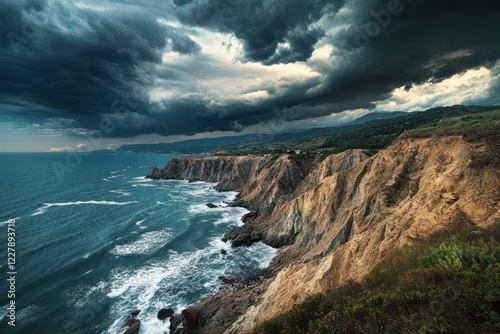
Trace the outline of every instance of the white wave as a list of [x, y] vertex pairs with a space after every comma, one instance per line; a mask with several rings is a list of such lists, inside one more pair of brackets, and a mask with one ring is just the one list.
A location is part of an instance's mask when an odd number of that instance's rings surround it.
[[100, 294], [107, 287], [106, 283], [101, 281], [95, 286], [84, 285], [80, 285], [64, 290], [63, 294], [65, 297], [66, 305], [69, 307], [74, 307], [81, 308], [85, 307], [88, 303], [96, 300], [98, 298], [93, 294]]
[[218, 211], [219, 212], [227, 210], [224, 208], [219, 207], [213, 208], [209, 208], [207, 205], [207, 203], [202, 203], [204, 204], [193, 204], [188, 207], [188, 212], [190, 212], [192, 214], [204, 214], [206, 213]]
[[145, 220], [145, 219], [141, 220], [140, 220], [135, 223], [137, 226], [141, 225]]
[[129, 183], [146, 182], [153, 182], [154, 180], [146, 178], [147, 177], [141, 176], [140, 177], [136, 177], [132, 178], [132, 181], [128, 181]]
[[58, 207], [78, 205], [116, 205], [120, 206], [127, 205], [135, 203], [139, 203], [136, 201], [122, 202], [108, 201], [99, 201], [92, 200], [88, 201], [77, 201], [73, 202], [53, 203], [43, 203], [43, 207], [37, 209], [31, 216], [34, 216], [39, 215], [45, 213], [48, 208], [52, 207]]
[[111, 193], [121, 194], [119, 195], [124, 196], [128, 196], [132, 193], [129, 192], [126, 192], [122, 190], [110, 190]]
[[114, 334], [123, 332], [123, 320], [121, 317], [132, 309], [140, 309], [141, 312], [137, 318], [141, 321], [141, 332], [144, 333], [162, 334], [168, 331], [168, 322], [163, 323], [157, 319], [156, 315], [159, 309], [166, 307], [165, 305], [174, 308], [177, 314], [183, 309], [187, 307], [187, 304], [175, 303], [172, 297], [164, 298], [163, 290], [167, 287], [172, 287], [173, 280], [178, 274], [187, 272], [191, 264], [196, 260], [196, 256], [199, 252], [183, 255], [170, 260], [171, 263], [161, 262], [151, 263], [139, 269], [127, 269], [117, 268], [112, 272], [110, 280], [110, 291], [107, 296], [115, 299], [111, 307], [111, 316], [114, 321], [105, 333]]
[[241, 216], [249, 211], [243, 208], [232, 208], [232, 210], [223, 213], [221, 218], [212, 222], [216, 225], [225, 224], [233, 224], [242, 225], [242, 223]]
[[28, 305], [28, 306], [16, 312], [16, 322], [21, 323], [24, 325], [28, 323], [30, 323], [40, 318], [41, 318], [42, 312], [44, 308], [36, 305]]
[[137, 168], [147, 168], [151, 166], [146, 165], [142, 165], [144, 166], [140, 166]]
[[88, 271], [80, 275], [75, 277], [75, 278], [79, 278], [84, 276], [90, 273], [91, 272], [93, 271], [91, 270]]
[[124, 170], [119, 170], [110, 172], [111, 174], [115, 174], [119, 172], [124, 172], [128, 170], [126, 169], [122, 169]]
[[[194, 289], [202, 287], [206, 293], [214, 292], [220, 285], [219, 276], [238, 274], [239, 267], [244, 266], [251, 262], [255, 266], [262, 268], [267, 267], [277, 251], [260, 242], [242, 249], [237, 253], [230, 252], [230, 242], [222, 242], [219, 237], [210, 240], [210, 247], [191, 252], [177, 252], [169, 249], [167, 259], [152, 261], [139, 268], [116, 268], [111, 274], [107, 291], [107, 296], [113, 299], [110, 311], [110, 317], [114, 322], [105, 333], [114, 334], [123, 332], [123, 315], [134, 309], [142, 310], [138, 317], [141, 322], [141, 333], [159, 333], [168, 332], [168, 323], [161, 323], [156, 316], [159, 309], [167, 307], [173, 308], [177, 313], [189, 306], [191, 302], [188, 296]], [[221, 248], [229, 252], [226, 258], [220, 254]]]
[[112, 179], [124, 176], [124, 174], [119, 174], [121, 175], [116, 175], [110, 176], [106, 179]]
[[87, 254], [82, 257], [86, 259], [90, 256], [90, 254], [92, 253], [87, 253]]
[[3, 321], [3, 320], [6, 316], [8, 313], [8, 309], [7, 311], [8, 304], [6, 305], [1, 307], [0, 310], [0, 322]]
[[101, 180], [108, 182], [110, 182], [110, 180], [106, 178], [104, 178]]
[[131, 185], [134, 187], [157, 187], [156, 185], [150, 184], [145, 184], [137, 183], [139, 184], [135, 184]]
[[129, 255], [146, 254], [150, 254], [157, 250], [168, 242], [172, 236], [172, 235], [168, 229], [167, 230], [147, 232], [140, 236], [139, 240], [126, 244], [116, 246], [109, 252], [115, 255]]

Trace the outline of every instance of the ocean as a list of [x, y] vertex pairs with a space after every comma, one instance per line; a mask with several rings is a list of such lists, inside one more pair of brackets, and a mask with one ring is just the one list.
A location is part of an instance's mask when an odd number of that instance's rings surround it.
[[[178, 312], [220, 287], [219, 276], [251, 275], [268, 266], [277, 251], [261, 243], [235, 249], [220, 240], [225, 232], [240, 224], [246, 209], [226, 205], [237, 196], [235, 192], [216, 192], [211, 183], [170, 180], [151, 180], [143, 178], [153, 166], [161, 167], [174, 156], [165, 155], [93, 153], [85, 156], [59, 179], [53, 168], [54, 163], [66, 164], [67, 153], [2, 153], [0, 157], [1, 185], [0, 225], [0, 333], [97, 333], [122, 334], [126, 328], [125, 322], [130, 311], [140, 310], [141, 334], [168, 333], [168, 323], [157, 320], [157, 312], [163, 308], [172, 308]], [[15, 219], [15, 251], [16, 265], [15, 298], [9, 298], [7, 234], [9, 219]], [[16, 315], [15, 327], [9, 326], [8, 307], [11, 299], [15, 299]], [[216, 204], [216, 208], [207, 207], [207, 203]], [[227, 256], [220, 252], [227, 249]]]

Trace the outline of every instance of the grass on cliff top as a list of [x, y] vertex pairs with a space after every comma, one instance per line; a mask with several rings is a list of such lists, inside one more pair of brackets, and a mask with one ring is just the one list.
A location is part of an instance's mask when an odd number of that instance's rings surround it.
[[464, 116], [445, 118], [435, 123], [428, 124], [415, 129], [405, 131], [402, 135], [402, 137], [425, 137], [434, 136], [457, 135], [462, 135], [466, 138], [472, 136], [472, 140], [479, 136], [481, 137], [500, 134], [500, 109], [486, 112]]
[[456, 228], [452, 233], [442, 233], [412, 246], [395, 251], [373, 270], [362, 283], [348, 282], [341, 287], [324, 294], [313, 296], [284, 314], [261, 325], [255, 332], [261, 334], [286, 334], [369, 333], [500, 333], [500, 226], [485, 231], [470, 225]]

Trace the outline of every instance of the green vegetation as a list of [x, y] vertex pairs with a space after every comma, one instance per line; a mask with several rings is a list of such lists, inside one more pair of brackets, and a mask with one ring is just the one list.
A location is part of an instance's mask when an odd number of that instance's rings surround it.
[[500, 134], [500, 109], [476, 114], [459, 117], [452, 117], [443, 119], [436, 123], [432, 124], [428, 124], [418, 128], [404, 132], [402, 137], [424, 137], [433, 136], [456, 135], [463, 135], [470, 138], [475, 138], [475, 134], [479, 131], [482, 136], [496, 134]]
[[470, 225], [462, 225], [450, 233], [436, 235], [411, 247], [407, 247], [394, 252], [372, 271], [363, 283], [348, 282], [341, 287], [324, 294], [311, 297], [288, 312], [265, 323], [257, 329], [256, 333], [277, 333], [284, 334], [315, 333], [319, 334], [332, 333], [500, 333], [500, 227], [490, 230], [482, 230]]
[[470, 135], [473, 141], [473, 136], [483, 136], [488, 133], [499, 133], [499, 112], [498, 107], [482, 107], [454, 106], [430, 109], [426, 111], [409, 113], [409, 114], [388, 119], [371, 121], [367, 123], [326, 128], [311, 129], [300, 133], [288, 134], [281, 134], [274, 136], [266, 136], [266, 140], [249, 142], [233, 146], [227, 146], [223, 149], [229, 154], [286, 154], [295, 150], [312, 153], [320, 151], [326, 156], [333, 153], [338, 153], [350, 149], [368, 149], [375, 152], [388, 146], [400, 135], [411, 137], [424, 137], [434, 135], [444, 135], [461, 134], [465, 136]]

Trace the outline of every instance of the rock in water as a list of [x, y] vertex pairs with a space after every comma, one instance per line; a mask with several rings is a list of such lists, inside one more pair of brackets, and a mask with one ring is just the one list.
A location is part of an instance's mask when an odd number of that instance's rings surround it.
[[130, 313], [130, 314], [132, 317], [136, 317], [141, 311], [142, 310], [135, 310]]
[[214, 203], [209, 203], [208, 202], [207, 207], [212, 208], [216, 208], [219, 206], [212, 204]]
[[127, 324], [129, 328], [123, 333], [125, 334], [138, 334], [139, 332], [141, 321], [137, 319], [132, 319], [128, 321]]
[[170, 308], [166, 309], [162, 309], [158, 312], [157, 317], [160, 320], [164, 320], [170, 317], [174, 314], [174, 310]]
[[223, 255], [227, 255], [227, 251], [223, 249], [221, 251], [222, 256]]
[[172, 315], [170, 319], [170, 328], [169, 326], [170, 333], [180, 334], [184, 334], [187, 333], [187, 327], [186, 320], [183, 315]]
[[154, 167], [146, 176], [146, 178], [153, 179], [160, 179], [161, 175], [161, 171], [156, 167]]

